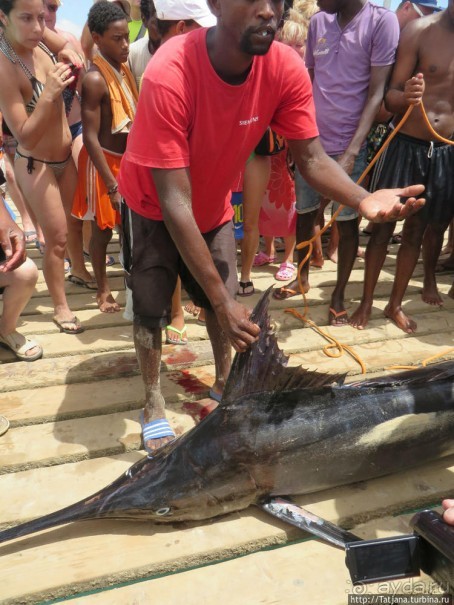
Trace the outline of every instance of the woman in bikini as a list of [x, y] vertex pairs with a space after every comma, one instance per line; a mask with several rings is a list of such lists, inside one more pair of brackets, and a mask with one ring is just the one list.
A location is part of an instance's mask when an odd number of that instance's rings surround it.
[[[24, 195], [29, 202], [43, 231], [46, 243], [43, 261], [43, 271], [54, 307], [54, 321], [62, 332], [73, 334], [79, 333], [84, 330], [79, 321], [70, 310], [66, 299], [64, 277], [64, 257], [67, 244], [71, 256], [72, 237], [67, 238], [67, 225], [77, 178], [76, 170], [71, 155], [71, 135], [65, 113], [62, 92], [75, 80], [69, 63], [55, 62], [52, 54], [42, 42], [45, 26], [43, 0], [0, 0], [0, 21], [2, 28], [0, 39], [0, 81], [9, 84], [0, 86], [0, 108], [8, 126], [18, 143], [15, 159], [15, 172], [18, 183]], [[50, 34], [46, 29], [46, 41]]]

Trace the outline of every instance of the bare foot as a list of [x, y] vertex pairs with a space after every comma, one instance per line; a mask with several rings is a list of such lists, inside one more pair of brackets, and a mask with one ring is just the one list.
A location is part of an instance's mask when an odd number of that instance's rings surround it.
[[329, 260], [333, 261], [332, 262], [337, 264], [338, 260], [338, 249], [336, 248], [332, 249], [328, 249], [326, 253]]
[[106, 313], [113, 313], [118, 312], [121, 310], [119, 305], [113, 298], [112, 294], [110, 293], [98, 293], [96, 298], [98, 306], [101, 312]]
[[353, 327], [357, 329], [362, 330], [367, 326], [371, 313], [372, 305], [368, 303], [362, 301], [358, 307], [354, 312], [349, 320], [349, 324]]
[[201, 309], [201, 308], [197, 306], [191, 301], [184, 306], [184, 310], [188, 313], [191, 314], [195, 317], [200, 313]]
[[328, 321], [329, 325], [338, 327], [341, 326], [348, 325], [349, 321], [347, 311], [343, 308], [337, 311], [332, 306], [329, 309]]
[[405, 314], [400, 306], [393, 310], [388, 304], [384, 311], [385, 316], [393, 321], [399, 328], [405, 332], [410, 334], [415, 332], [417, 328], [417, 323]]
[[323, 256], [318, 256], [313, 255], [310, 260], [310, 266], [316, 268], [322, 268], [324, 264], [324, 261]]
[[446, 259], [437, 263], [435, 270], [436, 273], [454, 271], [454, 257], [450, 257]]
[[359, 258], [365, 258], [365, 248], [360, 246], [359, 246], [357, 250], [357, 255], [355, 255]]
[[423, 301], [428, 304], [434, 306], [443, 306], [443, 301], [438, 291], [437, 287], [435, 283], [429, 284], [424, 283], [424, 284], [421, 296]]

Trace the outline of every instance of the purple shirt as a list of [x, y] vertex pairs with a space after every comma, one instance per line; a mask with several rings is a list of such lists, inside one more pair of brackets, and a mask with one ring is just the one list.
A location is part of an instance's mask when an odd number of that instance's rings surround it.
[[314, 70], [313, 89], [317, 120], [321, 141], [326, 152], [333, 155], [343, 153], [348, 146], [358, 126], [361, 115], [367, 99], [371, 67], [376, 66], [386, 66], [394, 63], [399, 36], [399, 25], [395, 13], [367, 2], [361, 10], [342, 31], [339, 26], [336, 15], [320, 12], [311, 17], [308, 35], [306, 53], [306, 66]]

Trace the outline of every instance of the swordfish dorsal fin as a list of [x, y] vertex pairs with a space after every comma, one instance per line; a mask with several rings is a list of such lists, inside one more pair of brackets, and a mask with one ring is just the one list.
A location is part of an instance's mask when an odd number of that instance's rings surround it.
[[336, 383], [343, 383], [346, 374], [329, 374], [306, 370], [300, 367], [287, 367], [288, 358], [278, 346], [276, 337], [271, 327], [268, 310], [271, 292], [274, 287], [270, 286], [262, 296], [251, 314], [250, 319], [260, 327], [259, 339], [246, 352], [235, 355], [227, 383], [224, 392], [222, 402], [227, 404], [247, 394], [275, 391], [284, 391], [307, 388], [316, 389]]

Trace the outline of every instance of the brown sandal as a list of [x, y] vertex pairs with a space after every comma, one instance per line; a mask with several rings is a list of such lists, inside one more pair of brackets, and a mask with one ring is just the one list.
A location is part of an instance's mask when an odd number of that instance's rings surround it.
[[273, 297], [277, 300], [285, 300], [292, 297], [297, 295], [301, 293], [300, 292], [290, 288], [285, 287], [281, 287], [273, 292]]

